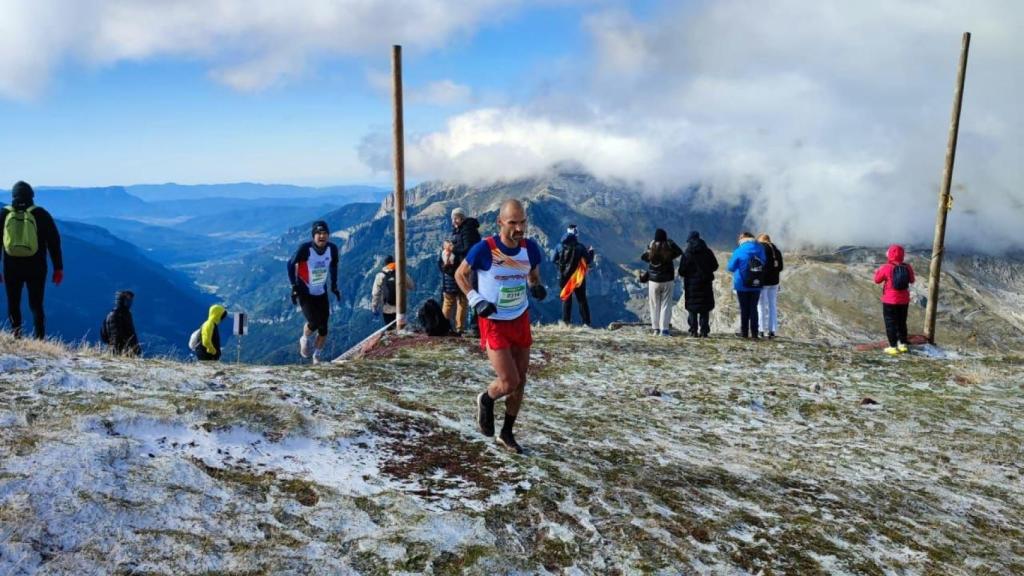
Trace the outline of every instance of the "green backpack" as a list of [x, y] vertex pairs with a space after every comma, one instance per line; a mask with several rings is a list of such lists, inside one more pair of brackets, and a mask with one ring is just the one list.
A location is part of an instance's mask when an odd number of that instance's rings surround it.
[[4, 224], [3, 239], [4, 250], [7, 255], [15, 257], [32, 257], [38, 252], [38, 238], [36, 220], [32, 213], [35, 206], [31, 206], [24, 210], [16, 210], [11, 206], [7, 206], [8, 214]]

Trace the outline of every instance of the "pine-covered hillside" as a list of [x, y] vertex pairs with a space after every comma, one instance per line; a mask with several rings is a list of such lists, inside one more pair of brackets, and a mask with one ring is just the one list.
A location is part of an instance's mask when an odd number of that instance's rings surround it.
[[960, 353], [922, 345], [897, 358], [826, 343], [785, 338], [757, 343], [724, 336], [701, 339], [653, 337], [641, 329], [597, 330], [546, 327], [536, 330], [526, 401], [516, 429], [527, 455], [511, 456], [475, 430], [473, 397], [492, 375], [485, 358], [469, 339], [389, 339], [367, 356], [339, 365], [278, 367], [115, 359], [90, 351], [0, 339], [0, 573], [7, 574], [930, 574], [1011, 574], [1024, 572], [1023, 358], [1019, 352]]

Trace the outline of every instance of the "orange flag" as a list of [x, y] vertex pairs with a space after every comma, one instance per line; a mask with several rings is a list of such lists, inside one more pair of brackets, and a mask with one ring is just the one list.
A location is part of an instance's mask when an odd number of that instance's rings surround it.
[[587, 263], [585, 259], [581, 259], [577, 268], [562, 289], [560, 295], [560, 299], [564, 301], [568, 300], [571, 296], [574, 290], [583, 282], [588, 269]]

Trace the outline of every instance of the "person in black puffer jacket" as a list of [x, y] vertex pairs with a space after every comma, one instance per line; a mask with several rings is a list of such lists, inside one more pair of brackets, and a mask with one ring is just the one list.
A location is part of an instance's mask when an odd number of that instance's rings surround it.
[[699, 232], [694, 231], [689, 234], [686, 247], [680, 259], [679, 272], [684, 287], [684, 304], [688, 314], [689, 334], [693, 336], [708, 337], [710, 330], [709, 316], [715, 305], [713, 285], [714, 273], [718, 268], [719, 264], [713, 252], [700, 237]]
[[652, 326], [656, 334], [660, 334], [666, 336], [670, 335], [672, 301], [675, 276], [674, 259], [682, 255], [682, 251], [678, 245], [668, 237], [666, 231], [660, 228], [656, 230], [654, 239], [641, 257], [643, 261], [648, 262], [648, 282], [650, 309], [652, 320]]
[[125, 290], [116, 292], [114, 308], [107, 315], [101, 327], [100, 336], [102, 342], [110, 347], [111, 351], [115, 354], [130, 356], [141, 356], [142, 352], [135, 329], [132, 315], [130, 311], [134, 298], [133, 292]]
[[[453, 252], [455, 256], [454, 264], [457, 269], [465, 259], [471, 248], [482, 240], [479, 229], [480, 225], [476, 218], [467, 217], [462, 207], [457, 207], [451, 212], [452, 230], [450, 239], [453, 245]], [[469, 326], [471, 333], [476, 334], [478, 324], [475, 311], [468, 303], [467, 296], [460, 291], [459, 296], [458, 307], [462, 312], [457, 311], [456, 326], [456, 332], [462, 332], [458, 327], [465, 325], [465, 312], [469, 311]], [[474, 272], [473, 283], [475, 289], [476, 283]]]

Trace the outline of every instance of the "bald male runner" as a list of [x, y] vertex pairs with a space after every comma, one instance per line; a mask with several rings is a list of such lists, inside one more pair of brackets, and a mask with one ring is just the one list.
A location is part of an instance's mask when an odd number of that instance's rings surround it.
[[[510, 199], [502, 203], [497, 220], [500, 233], [486, 238], [472, 247], [454, 275], [460, 288], [467, 296], [469, 304], [479, 316], [480, 343], [496, 373], [496, 378], [477, 398], [477, 418], [480, 430], [485, 436], [494, 436], [494, 402], [505, 397], [505, 419], [496, 443], [517, 454], [524, 452], [513, 436], [513, 428], [523, 400], [532, 339], [528, 309], [528, 293], [538, 300], [546, 298], [546, 288], [540, 284], [539, 265], [542, 260], [542, 252], [537, 242], [526, 238], [527, 222], [524, 208], [518, 200]], [[477, 289], [473, 289], [471, 278], [473, 270], [477, 275]]]

